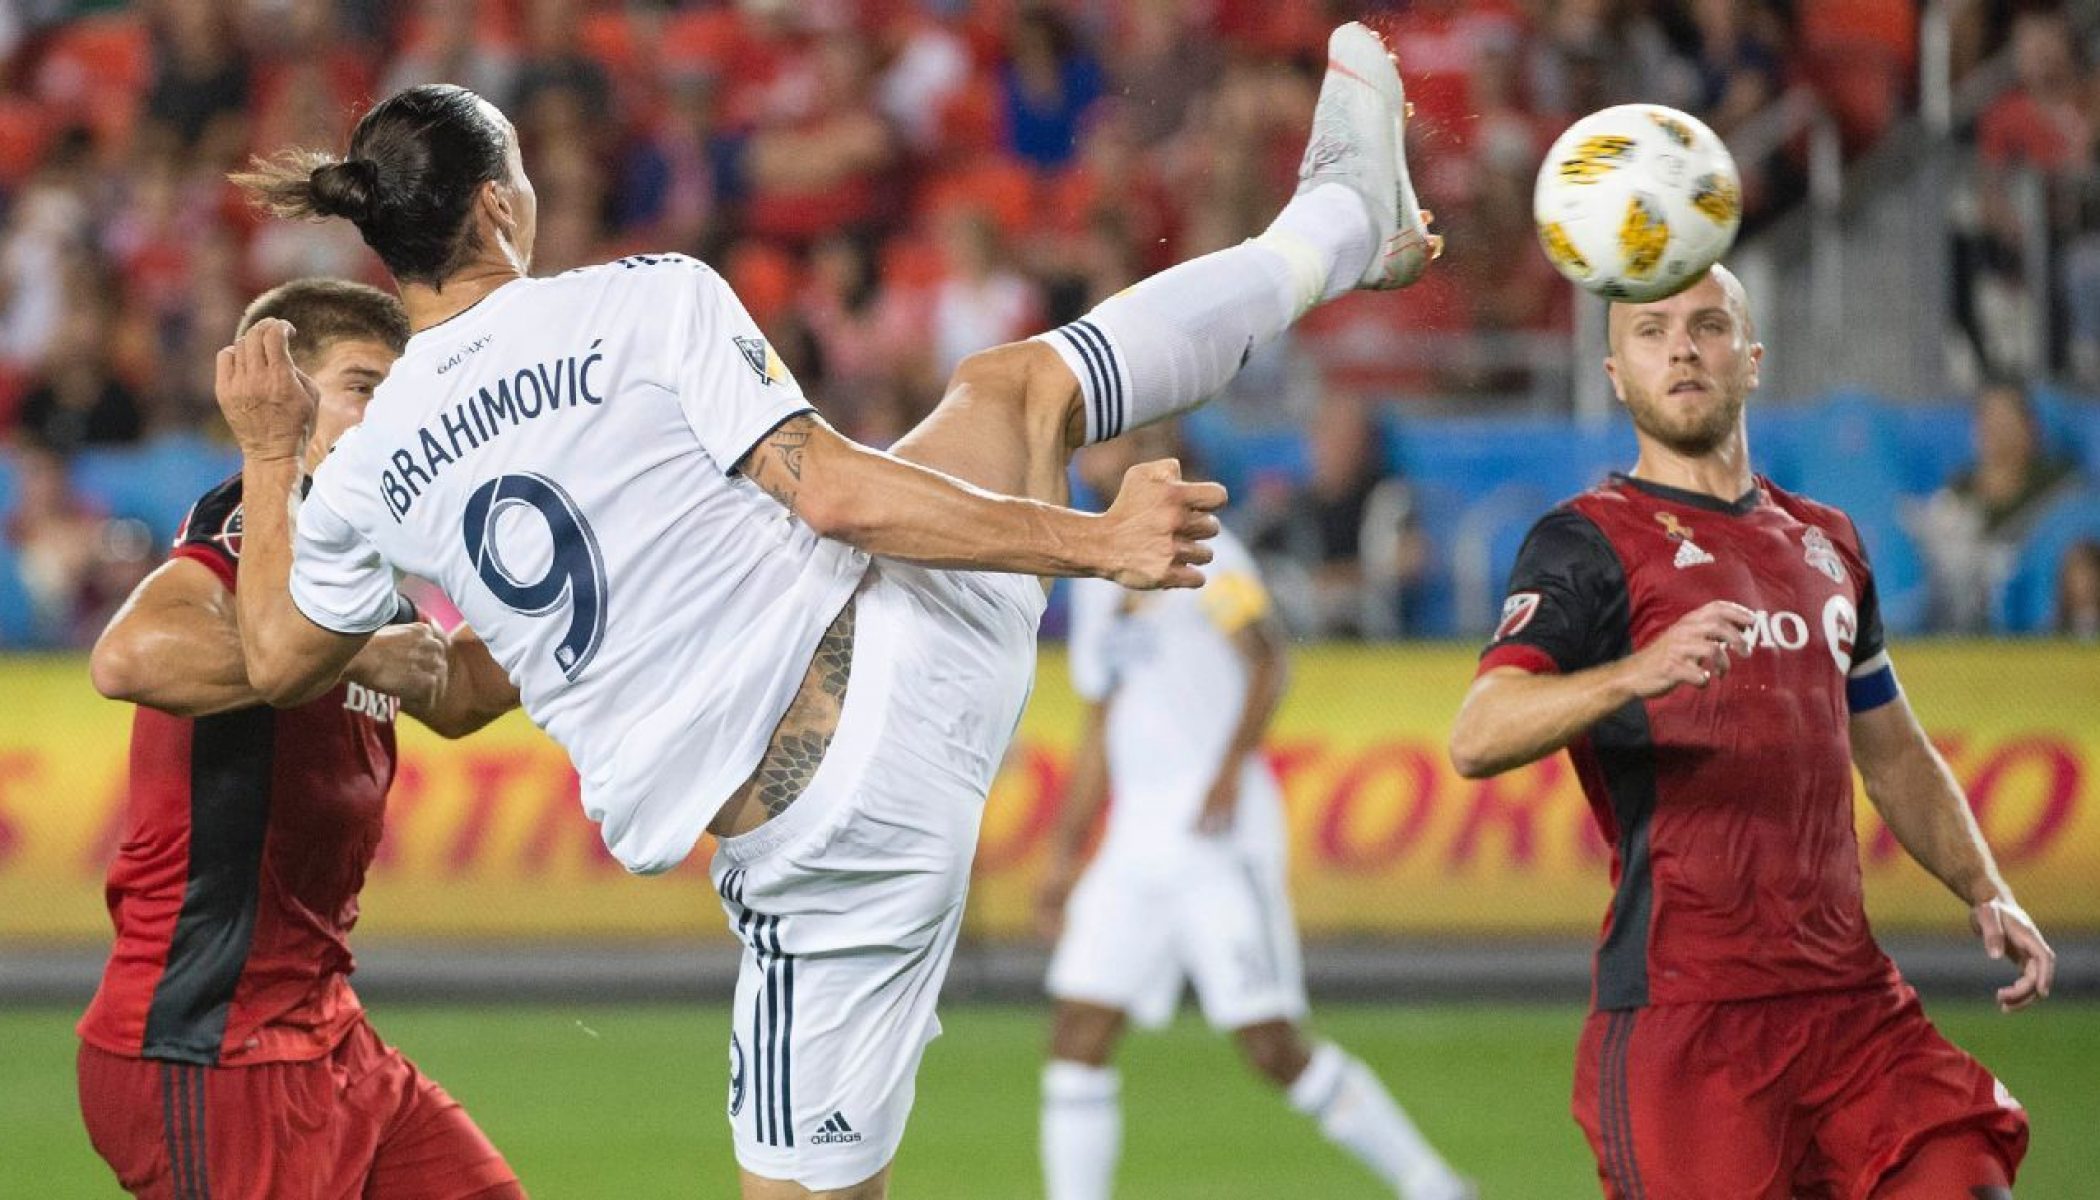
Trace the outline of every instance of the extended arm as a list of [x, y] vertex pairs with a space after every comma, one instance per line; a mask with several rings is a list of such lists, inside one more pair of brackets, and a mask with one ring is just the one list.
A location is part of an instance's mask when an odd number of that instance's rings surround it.
[[1483, 779], [1530, 763], [1565, 747], [1603, 719], [1632, 701], [1657, 697], [1684, 685], [1703, 688], [1729, 668], [1731, 651], [1743, 652], [1743, 633], [1753, 619], [1748, 610], [1727, 601], [1714, 601], [1684, 616], [1663, 635], [1629, 657], [1568, 675], [1533, 674], [1513, 666], [1486, 671], [1471, 687], [1454, 722], [1448, 751], [1456, 771], [1468, 779]]
[[1907, 701], [1899, 692], [1893, 700], [1851, 718], [1850, 733], [1854, 761], [1864, 781], [1867, 795], [1907, 853], [1971, 907], [1972, 920], [1993, 959], [2009, 955], [2022, 969], [2020, 977], [1997, 993], [2001, 1006], [2010, 1012], [2048, 994], [2054, 973], [2054, 953], [2013, 897], [1950, 769], [1919, 725]]
[[1100, 577], [1141, 588], [1201, 586], [1203, 575], [1195, 568], [1211, 559], [1210, 549], [1202, 544], [1219, 530], [1214, 513], [1227, 499], [1220, 485], [1180, 481], [1178, 465], [1166, 461], [1138, 466], [1109, 512], [1097, 516], [1028, 499], [999, 495], [850, 441], [810, 414], [785, 420], [747, 454], [737, 468], [818, 533], [873, 554], [934, 567], [1002, 571], [1043, 576]]
[[1248, 670], [1248, 684], [1238, 722], [1199, 813], [1197, 828], [1207, 834], [1222, 834], [1231, 828], [1236, 812], [1242, 768], [1248, 757], [1260, 750], [1287, 688], [1289, 668], [1285, 634], [1274, 615], [1252, 621], [1232, 635], [1233, 646]]
[[178, 557], [162, 565], [137, 586], [96, 642], [89, 662], [95, 689], [105, 697], [149, 707], [183, 717], [203, 716], [263, 703], [247, 676], [233, 598], [211, 569], [193, 559]]
[[1051, 860], [1038, 894], [1038, 927], [1047, 936], [1054, 936], [1061, 924], [1064, 906], [1081, 872], [1087, 840], [1108, 801], [1110, 791], [1105, 742], [1107, 702], [1089, 704], [1080, 739], [1074, 753], [1061, 810], [1052, 836]]
[[[178, 557], [158, 569], [137, 587], [98, 640], [89, 661], [93, 683], [102, 695], [185, 717], [200, 717], [266, 702], [247, 674], [235, 598], [210, 569], [191, 559]], [[426, 625], [415, 623], [393, 626], [373, 637], [345, 667], [340, 675], [401, 699], [413, 711], [446, 685], [442, 637]]]
[[289, 594], [294, 518], [302, 477], [301, 458], [315, 402], [310, 385], [291, 362], [287, 341], [289, 326], [281, 320], [265, 319], [217, 356], [216, 397], [243, 451], [243, 585], [238, 592], [239, 625], [250, 681], [272, 705], [291, 706], [312, 699], [331, 687], [371, 635], [344, 634], [321, 628], [300, 612]]

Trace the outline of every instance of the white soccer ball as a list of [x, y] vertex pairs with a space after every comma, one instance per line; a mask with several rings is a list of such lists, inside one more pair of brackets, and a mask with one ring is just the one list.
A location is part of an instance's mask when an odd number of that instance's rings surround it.
[[1691, 285], [1730, 249], [1741, 222], [1741, 182], [1734, 161], [1719, 137], [1693, 116], [1658, 104], [1625, 104], [1601, 110], [1577, 121], [1555, 141], [1541, 166], [1534, 191], [1534, 218], [1541, 245], [1552, 264], [1571, 281], [1607, 299], [1641, 302], [1663, 298]]

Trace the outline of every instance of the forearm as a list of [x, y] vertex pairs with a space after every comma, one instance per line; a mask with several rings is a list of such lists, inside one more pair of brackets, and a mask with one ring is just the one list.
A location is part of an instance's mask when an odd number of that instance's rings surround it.
[[120, 640], [97, 645], [91, 664], [95, 685], [104, 696], [184, 717], [199, 717], [265, 703], [248, 679], [241, 640], [236, 629], [200, 611], [191, 619], [164, 620], [147, 627], [124, 631]]
[[1863, 769], [1868, 796], [1907, 853], [1966, 903], [1973, 905], [1995, 898], [2012, 899], [2012, 892], [2000, 874], [1992, 854], [1950, 768], [1921, 732], [1914, 743], [1869, 774]]
[[238, 594], [239, 630], [249, 677], [258, 692], [276, 706], [290, 706], [309, 701], [332, 688], [356, 647], [339, 656], [308, 657], [298, 654], [300, 640], [309, 640], [316, 627], [297, 609], [290, 595], [293, 507], [302, 476], [300, 464], [292, 458], [250, 458], [243, 462], [243, 551]]
[[1624, 679], [1619, 662], [1567, 675], [1533, 675], [1515, 668], [1500, 668], [1477, 679], [1465, 699], [1455, 721], [1449, 748], [1454, 767], [1464, 778], [1481, 779], [1534, 762], [1567, 746], [1603, 719], [1638, 698], [1636, 692]]
[[435, 702], [428, 706], [407, 706], [411, 715], [445, 738], [464, 737], [484, 727], [520, 704], [515, 685], [478, 640], [461, 627], [448, 641], [445, 686]]
[[1067, 864], [1076, 863], [1083, 855], [1088, 838], [1108, 800], [1109, 784], [1105, 750], [1097, 730], [1090, 727], [1075, 751], [1062, 805], [1052, 834], [1051, 845], [1053, 860]]
[[1219, 768], [1220, 774], [1239, 770], [1248, 757], [1260, 751], [1286, 691], [1288, 668], [1281, 654], [1264, 654], [1257, 657], [1250, 667], [1249, 683], [1239, 720], [1234, 729], [1225, 758]]
[[1102, 571], [1095, 530], [1103, 518], [1036, 501], [998, 495], [898, 458], [840, 441], [813, 462], [813, 469], [836, 472], [846, 484], [807, 493], [797, 511], [818, 531], [873, 555], [939, 568], [999, 571], [1044, 576], [1092, 576]]

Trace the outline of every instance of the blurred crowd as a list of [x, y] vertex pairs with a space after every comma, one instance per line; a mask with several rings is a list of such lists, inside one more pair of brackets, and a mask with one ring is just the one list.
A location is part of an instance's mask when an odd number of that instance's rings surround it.
[[1961, 192], [1955, 244], [1955, 314], [1964, 338], [1958, 366], [1984, 376], [2018, 373], [2055, 375], [2089, 388], [2100, 386], [2100, 65], [2100, 26], [2074, 24], [2068, 9], [2054, 5], [1970, 4], [1956, 27], [1957, 68], [1998, 58], [2007, 86], [1982, 106], [1973, 123], [1973, 177]]
[[[1296, 588], [1295, 620], [1309, 633], [1405, 634], [1410, 590], [1432, 553], [1377, 442], [1374, 410], [1413, 397], [1520, 392], [1523, 336], [1566, 331], [1571, 295], [1534, 247], [1528, 200], [1542, 150], [1575, 115], [1636, 97], [1698, 112], [1726, 137], [1757, 121], [1788, 88], [1811, 87], [1838, 121], [1849, 153], [1863, 153], [1916, 102], [1917, 16], [1915, 0], [1421, 0], [1380, 4], [1260, 0], [17, 0], [0, 6], [0, 431], [21, 458], [6, 534], [20, 556], [99, 562], [18, 571], [42, 594], [71, 577], [83, 612], [145, 562], [122, 531], [87, 534], [96, 501], [64, 494], [68, 455], [177, 431], [212, 436], [211, 363], [247, 298], [278, 281], [315, 273], [384, 281], [350, 225], [262, 223], [224, 184], [229, 168], [292, 145], [338, 149], [371, 99], [422, 81], [460, 82], [513, 116], [540, 199], [536, 270], [546, 274], [636, 251], [684, 250], [720, 267], [832, 420], [857, 438], [884, 445], [929, 409], [961, 356], [1073, 317], [1148, 272], [1257, 233], [1290, 190], [1332, 24], [1363, 16], [1390, 33], [1416, 107], [1411, 158], [1452, 252], [1417, 288], [1329, 305], [1258, 360], [1219, 411], [1240, 428], [1312, 427], [1304, 471], [1257, 488], [1250, 525]], [[2088, 81], [2022, 59], [2020, 93], [2066, 126], [2058, 148], [2019, 117], [1981, 123], [1984, 154], [2089, 156]], [[1782, 211], [1801, 194], [1800, 146], [1787, 143], [1742, 167], [1751, 225]], [[1990, 3], [1966, 4], [1964, 62], [2040, 37]], [[1509, 354], [1442, 354], [1466, 335], [1508, 339]], [[53, 462], [58, 495], [32, 499], [41, 471]], [[2100, 299], [2100, 249], [2088, 278], [2066, 272]]]

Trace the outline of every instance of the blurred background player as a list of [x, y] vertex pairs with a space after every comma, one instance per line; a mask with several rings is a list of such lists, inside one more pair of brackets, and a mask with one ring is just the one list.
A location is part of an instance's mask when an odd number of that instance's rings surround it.
[[[1309, 1044], [1301, 1029], [1307, 1005], [1297, 933], [1290, 909], [1281, 789], [1260, 748], [1287, 686], [1286, 639], [1250, 553], [1229, 533], [1220, 532], [1204, 587], [1192, 592], [1142, 593], [1093, 579], [1074, 582], [1070, 652], [1074, 687], [1089, 705], [1039, 905], [1041, 925], [1058, 940], [1047, 983], [1054, 1003], [1049, 1064], [1043, 1074], [1041, 1150], [1049, 1200], [1108, 1200], [1121, 1145], [1120, 1077], [1111, 1060], [1128, 1018], [1155, 1029], [1171, 1019], [1185, 978], [1193, 982], [1210, 1026], [1231, 1034], [1250, 1065], [1404, 1200], [1460, 1200], [1475, 1193], [1433, 1150], [1370, 1069], [1331, 1041]], [[1158, 425], [1087, 450], [1078, 460], [1084, 479], [1104, 500], [1112, 497], [1129, 465], [1178, 451], [1171, 425]], [[1104, 804], [1109, 806], [1108, 830], [1092, 864], [1083, 868], [1086, 847]]]
[[282, 324], [264, 321], [218, 356], [216, 396], [242, 448], [247, 490], [287, 498], [250, 513], [240, 627], [251, 674], [275, 704], [313, 697], [393, 614], [393, 567], [434, 581], [455, 601], [519, 684], [528, 713], [569, 752], [607, 847], [633, 872], [668, 871], [712, 832], [714, 883], [744, 947], [732, 1030], [730, 1116], [746, 1196], [884, 1195], [963, 911], [983, 803], [1031, 688], [1044, 576], [1098, 576], [1141, 587], [1196, 587], [1225, 489], [1181, 482], [1172, 462], [1134, 468], [1107, 514], [1064, 508], [1072, 451], [1202, 404], [1252, 353], [1318, 304], [1357, 289], [1408, 286], [1438, 252], [1406, 174], [1402, 83], [1384, 42], [1359, 23], [1335, 29], [1296, 194], [1262, 236], [1161, 272], [1043, 337], [973, 355], [958, 367], [945, 400], [887, 455], [853, 443], [822, 421], [733, 292], [706, 265], [680, 255], [641, 255], [545, 279], [529, 279], [539, 203], [510, 121], [489, 102], [454, 86], [415, 87], [387, 99], [361, 119], [345, 157], [293, 150], [235, 179], [278, 217], [349, 218], [395, 276], [414, 336], [365, 423], [319, 469], [303, 498], [290, 461], [312, 400], [285, 356]]
[[[401, 601], [399, 620], [373, 637], [323, 695], [283, 712], [269, 707], [248, 681], [235, 612], [244, 521], [238, 475], [203, 497], [190, 512], [168, 562], [139, 585], [96, 644], [90, 665], [103, 695], [139, 705], [132, 733], [130, 807], [106, 889], [116, 940], [98, 992], [79, 1024], [78, 1097], [91, 1140], [127, 1190], [140, 1197], [367, 1195], [424, 1200], [523, 1197], [514, 1173], [463, 1109], [372, 1030], [348, 979], [358, 894], [377, 848], [396, 759], [394, 720], [403, 709], [446, 736], [461, 736], [516, 705], [515, 692], [469, 630], [446, 639]], [[283, 285], [254, 301], [240, 327], [275, 317], [298, 327], [291, 350], [318, 390], [317, 417], [303, 462], [310, 472], [362, 412], [407, 340], [407, 322], [395, 298], [365, 285], [313, 278]]]
[[2028, 1144], [2025, 1112], [1991, 1073], [1941, 1037], [1867, 926], [1854, 821], [1852, 767], [1905, 850], [1963, 900], [1991, 958], [2010, 957], [2021, 973], [1997, 998], [2010, 1011], [2049, 993], [2055, 957], [2004, 881], [1951, 772], [1915, 718], [1891, 668], [1872, 574], [1848, 516], [1781, 490], [1751, 471], [1743, 412], [1763, 360], [1741, 283], [1719, 265], [1695, 286], [1661, 302], [1611, 305], [1606, 371], [1635, 425], [1640, 451], [1634, 468], [1542, 517], [1520, 553], [1499, 627], [1451, 732], [1451, 758], [1462, 776], [1481, 779], [1567, 749], [1612, 852], [1616, 892], [1595, 961], [1593, 1007], [1579, 1046], [1573, 1102], [1609, 1197], [1776, 1196], [2004, 1200]]

